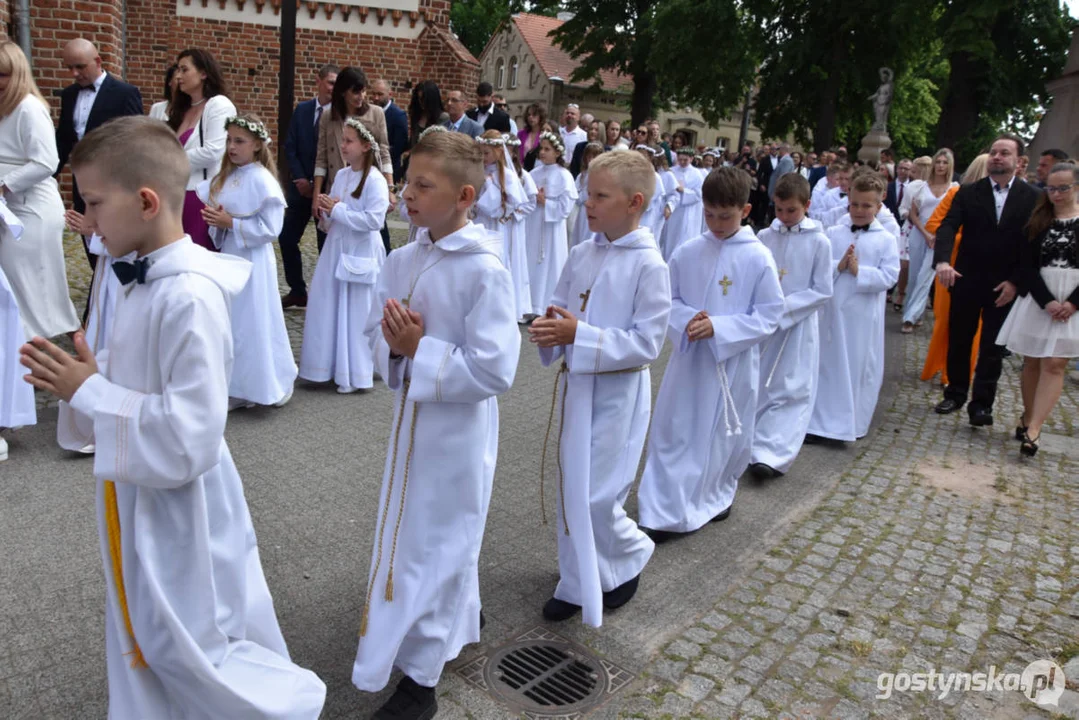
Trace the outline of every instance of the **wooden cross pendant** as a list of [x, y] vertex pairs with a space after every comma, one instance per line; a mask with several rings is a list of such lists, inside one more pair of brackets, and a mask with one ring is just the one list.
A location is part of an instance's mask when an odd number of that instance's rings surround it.
[[778, 274], [781, 282], [785, 276], [789, 272], [785, 269], [780, 269]]
[[723, 279], [719, 283], [723, 288], [723, 295], [727, 297], [728, 293], [729, 287], [733, 285], [733, 281], [729, 279], [727, 275], [724, 275]]
[[411, 308], [410, 307], [411, 297], [411, 292], [408, 296], [402, 299], [401, 304], [407, 309]]
[[582, 301], [580, 309], [581, 312], [584, 312], [591, 293], [591, 289], [589, 287], [585, 292], [578, 294]]

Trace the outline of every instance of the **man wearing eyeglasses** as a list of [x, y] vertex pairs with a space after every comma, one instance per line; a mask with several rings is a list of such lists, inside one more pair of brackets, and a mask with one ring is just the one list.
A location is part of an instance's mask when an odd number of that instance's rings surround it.
[[511, 129], [509, 116], [504, 109], [500, 109], [493, 104], [493, 88], [490, 82], [480, 82], [476, 90], [476, 107], [467, 111], [467, 116], [481, 126], [484, 131], [494, 129], [504, 134], [509, 133]]
[[509, 117], [510, 133], [515, 136], [518, 134], [518, 127], [514, 119], [510, 114], [507, 102], [505, 98], [502, 94], [497, 93], [493, 95], [493, 104], [496, 109], [506, 113]]
[[560, 127], [560, 134], [564, 144], [563, 160], [568, 165], [572, 159], [574, 151], [579, 143], [587, 141], [587, 132], [579, 126], [580, 114], [579, 106], [574, 103], [568, 104], [564, 113], [564, 126]]

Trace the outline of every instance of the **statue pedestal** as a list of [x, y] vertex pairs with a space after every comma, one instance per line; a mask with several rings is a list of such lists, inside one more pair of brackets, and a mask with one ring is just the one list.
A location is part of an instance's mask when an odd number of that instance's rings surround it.
[[860, 148], [857, 155], [858, 159], [866, 163], [872, 162], [879, 164], [881, 156], [881, 151], [890, 147], [892, 143], [891, 139], [885, 131], [877, 130], [871, 130], [867, 135], [863, 137]]

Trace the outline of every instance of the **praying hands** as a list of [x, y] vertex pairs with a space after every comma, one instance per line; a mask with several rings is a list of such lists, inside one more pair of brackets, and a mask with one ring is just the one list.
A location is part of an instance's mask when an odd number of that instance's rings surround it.
[[413, 358], [418, 348], [418, 344], [424, 333], [424, 324], [422, 316], [418, 313], [406, 307], [394, 298], [390, 298], [385, 305], [383, 318], [381, 322], [383, 335], [390, 349], [392, 357], [406, 357]]
[[202, 218], [209, 226], [227, 230], [233, 228], [233, 217], [219, 205], [218, 208], [204, 207], [201, 212]]
[[714, 336], [714, 328], [706, 310], [701, 310], [693, 317], [687, 325], [686, 330], [690, 342], [694, 342], [698, 340], [708, 339]]
[[545, 316], [535, 320], [529, 328], [530, 341], [542, 348], [568, 345], [572, 345], [575, 340], [577, 324], [577, 319], [574, 315], [564, 308], [552, 305], [548, 307]]
[[30, 370], [32, 374], [24, 376], [24, 380], [36, 388], [50, 393], [59, 399], [69, 402], [86, 380], [98, 371], [95, 356], [87, 343], [83, 332], [78, 330], [73, 337], [77, 356], [73, 357], [50, 341], [40, 337], [35, 337], [20, 347], [21, 364]]

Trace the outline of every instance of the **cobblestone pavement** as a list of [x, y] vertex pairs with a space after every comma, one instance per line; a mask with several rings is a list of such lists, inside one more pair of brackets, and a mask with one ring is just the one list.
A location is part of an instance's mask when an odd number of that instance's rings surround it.
[[[940, 385], [917, 380], [930, 323], [919, 333], [891, 343], [900, 350], [898, 387], [889, 385], [872, 435], [845, 451], [806, 448], [794, 471], [768, 488], [747, 483], [739, 490], [739, 516], [705, 533], [659, 548], [637, 599], [595, 631], [569, 622], [557, 630], [635, 671], [638, 679], [592, 715], [596, 718], [1043, 718], [1051, 716], [1014, 692], [895, 693], [877, 700], [879, 673], [1021, 671], [1031, 660], [1053, 658], [1079, 682], [1079, 583], [1074, 570], [1079, 551], [1079, 444], [1074, 438], [1079, 412], [1079, 383], [1070, 379], [1036, 460], [1021, 462], [1011, 432], [1018, 413], [1018, 358], [1007, 360], [993, 429], [972, 431], [962, 413], [944, 418], [932, 413]], [[279, 615], [295, 658], [325, 678], [331, 689], [325, 717], [363, 717], [386, 697], [357, 694], [348, 681], [364, 569], [390, 413], [388, 394], [379, 390], [363, 398], [362, 413], [346, 426], [340, 409], [360, 402], [309, 388], [286, 409], [230, 416], [230, 443], [245, 481]], [[0, 583], [0, 704], [19, 717], [69, 717], [80, 706], [89, 718], [103, 716], [102, 590], [89, 485], [69, 479], [86, 475], [46, 447], [52, 429], [44, 426], [18, 449], [43, 467], [25, 483], [4, 483], [5, 502], [12, 510], [6, 576]], [[483, 645], [469, 647], [443, 677], [440, 720], [513, 717], [465, 685], [452, 672], [491, 642], [538, 623], [538, 607], [553, 584], [553, 550], [534, 513], [535, 457], [549, 403], [549, 379], [524, 352], [516, 385], [504, 401], [503, 454], [480, 569], [489, 624]], [[77, 238], [67, 238], [68, 269], [75, 306], [83, 304], [90, 274]], [[299, 352], [304, 312], [285, 313], [294, 349]], [[1060, 717], [1079, 717], [1079, 696], [1069, 690], [1056, 710]], [[312, 231], [301, 245], [308, 279], [318, 256]], [[57, 573], [33, 574], [47, 565], [60, 568]], [[395, 244], [405, 241], [405, 231], [393, 230]], [[661, 362], [653, 371], [654, 387], [662, 375]]]
[[[1008, 358], [996, 407], [996, 426], [986, 431], [969, 428], [964, 413], [943, 417], [930, 412], [940, 396], [940, 384], [918, 380], [930, 325], [903, 343], [903, 378], [880, 428], [856, 446], [856, 458], [821, 505], [763, 557], [746, 580], [731, 587], [707, 614], [668, 645], [621, 706], [620, 718], [1023, 718], [1049, 715], [1016, 692], [893, 693], [889, 699], [877, 699], [879, 673], [936, 672], [1021, 672], [1031, 660], [1054, 659], [1070, 671], [1069, 688], [1079, 690], [1079, 577], [1079, 455], [1074, 426], [1079, 419], [1079, 382], [1068, 380], [1063, 398], [1045, 432], [1042, 451], [1035, 461], [1019, 461], [1018, 444], [1010, 436], [1019, 411], [1018, 358]], [[1079, 694], [1068, 691], [1057, 710], [1059, 717], [1079, 717]]]

